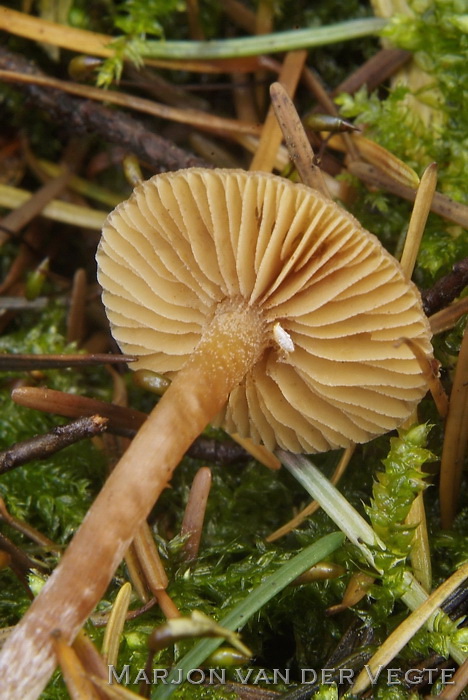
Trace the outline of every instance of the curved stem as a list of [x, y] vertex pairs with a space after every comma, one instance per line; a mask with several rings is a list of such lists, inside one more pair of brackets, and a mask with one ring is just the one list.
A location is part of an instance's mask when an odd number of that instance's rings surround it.
[[175, 468], [192, 442], [224, 405], [230, 392], [243, 378], [259, 357], [265, 346], [262, 320], [256, 310], [246, 306], [235, 307], [231, 302], [221, 305], [187, 364], [182, 368], [111, 474], [88, 513], [57, 568], [5, 645], [0, 656], [1, 700], [32, 700], [40, 694], [56, 664], [51, 633], [58, 629], [65, 640], [70, 643], [101, 597], [140, 525], [169, 481]]
[[386, 26], [387, 20], [379, 18], [365, 18], [363, 19], [346, 21], [324, 26], [260, 35], [202, 42], [192, 41], [146, 41], [141, 50], [142, 56], [148, 58], [185, 59], [208, 60], [226, 58], [236, 58], [280, 52], [287, 52], [295, 50], [333, 44], [339, 42], [376, 34]]
[[[389, 20], [373, 17], [356, 20], [350, 20], [326, 26], [295, 30], [263, 35], [230, 39], [203, 41], [169, 41], [153, 40], [138, 44], [137, 53], [148, 59], [157, 58], [187, 61], [190, 59], [205, 60], [252, 56], [275, 52], [285, 52], [298, 49], [330, 44], [379, 33], [386, 25]], [[97, 56], [112, 56], [114, 52], [112, 45], [113, 37], [55, 23], [4, 7], [0, 7], [0, 29], [31, 39], [43, 41], [72, 50]]]

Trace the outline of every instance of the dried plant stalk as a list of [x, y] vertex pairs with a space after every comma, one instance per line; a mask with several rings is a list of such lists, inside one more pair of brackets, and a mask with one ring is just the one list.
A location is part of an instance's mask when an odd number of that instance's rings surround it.
[[465, 581], [468, 576], [468, 564], [465, 564], [440, 586], [392, 632], [366, 666], [365, 670], [361, 672], [351, 690], [353, 695], [357, 695], [365, 691], [371, 682], [371, 678], [381, 668], [387, 665], [422, 626], [454, 590]]

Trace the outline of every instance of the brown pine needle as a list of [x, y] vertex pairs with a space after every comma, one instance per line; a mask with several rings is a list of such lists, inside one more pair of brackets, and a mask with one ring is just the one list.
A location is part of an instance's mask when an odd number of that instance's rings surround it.
[[412, 340], [408, 338], [401, 339], [411, 350], [417, 359], [428, 385], [435, 404], [439, 413], [442, 418], [446, 418], [449, 408], [449, 401], [446, 393], [438, 375], [437, 369], [433, 364], [424, 354], [419, 346]]
[[79, 396], [47, 388], [29, 387], [19, 387], [14, 389], [11, 396], [15, 403], [33, 409], [68, 417], [99, 415], [109, 419], [108, 429], [119, 434], [132, 436], [141, 426], [147, 418], [146, 414], [138, 411], [88, 397]]
[[271, 470], [277, 470], [281, 468], [281, 463], [275, 455], [263, 445], [254, 443], [251, 439], [242, 437], [236, 433], [234, 433], [229, 436], [259, 462]]
[[333, 562], [323, 561], [313, 566], [295, 579], [290, 585], [296, 586], [318, 581], [334, 579], [344, 575], [346, 573], [346, 569], [341, 565]]
[[102, 354], [87, 354], [83, 353], [77, 354], [21, 354], [0, 354], [0, 371], [4, 372], [13, 371], [31, 371], [39, 369], [64, 369], [68, 367], [82, 367], [95, 365], [112, 364], [120, 364], [136, 360], [133, 356], [117, 355], [101, 353]]
[[253, 34], [255, 31], [256, 18], [255, 13], [251, 10], [240, 0], [223, 0], [223, 8], [225, 13], [234, 24], [244, 30], [248, 33]]
[[99, 700], [99, 695], [88, 678], [84, 669], [77, 655], [71, 646], [67, 645], [59, 629], [52, 634], [54, 651], [61, 669], [71, 700]]
[[468, 658], [459, 668], [453, 676], [450, 682], [443, 689], [441, 693], [437, 696], [438, 700], [456, 700], [468, 686]]
[[[279, 126], [272, 106], [270, 106], [261, 134], [259, 144], [251, 163], [250, 170], [255, 171], [260, 171], [271, 172], [275, 163], [277, 151], [281, 143], [282, 138], [282, 134]], [[301, 50], [288, 53], [284, 61], [278, 80], [289, 94], [293, 95], [296, 89], [307, 55], [306, 51]]]
[[[436, 190], [437, 180], [437, 165], [433, 163], [425, 169], [418, 187], [400, 264], [409, 280], [412, 276], [427, 220]], [[411, 551], [411, 561], [416, 577], [426, 591], [430, 591], [432, 578], [429, 541], [423, 496], [421, 492], [414, 501], [407, 518], [407, 523], [415, 525], [415, 531]], [[447, 416], [448, 406], [448, 398], [436, 370], [413, 341], [407, 341], [409, 346], [421, 365], [422, 373], [426, 377], [430, 390], [439, 413], [443, 417]], [[416, 173], [393, 157], [382, 161], [390, 163], [391, 167], [387, 174], [392, 174], [395, 180], [401, 182], [405, 185], [413, 186], [417, 183], [410, 181], [413, 175], [417, 179]], [[368, 145], [373, 143], [358, 137], [357, 142], [366, 147], [362, 153], [372, 163], [373, 151], [370, 157]]]
[[413, 502], [405, 521], [406, 524], [414, 527], [414, 535], [411, 546], [411, 563], [413, 572], [415, 577], [423, 587], [426, 592], [430, 592], [432, 585], [432, 568], [431, 563], [429, 538], [427, 528], [426, 514], [424, 504], [423, 493], [419, 493]]
[[434, 162], [425, 169], [418, 187], [406, 238], [403, 252], [400, 263], [407, 277], [411, 278], [415, 265], [426, 223], [436, 188], [437, 182], [437, 165]]
[[73, 648], [83, 666], [88, 674], [93, 674], [107, 680], [109, 675], [108, 668], [105, 664], [103, 659], [91, 640], [84, 631], [82, 628], [78, 633], [72, 645]]
[[[353, 161], [348, 164], [348, 171], [365, 183], [397, 195], [409, 201], [415, 201], [416, 189], [395, 181], [376, 167], [368, 163], [357, 161]], [[468, 228], [468, 207], [459, 202], [455, 201], [443, 194], [435, 192], [431, 207], [431, 211], [452, 222]]]
[[467, 450], [468, 436], [468, 326], [465, 330], [459, 355], [453, 383], [445, 428], [445, 434], [441, 461], [440, 484], [441, 523], [444, 530], [451, 527], [455, 516], [460, 492], [460, 487], [464, 458]]
[[163, 614], [168, 620], [178, 618], [181, 614], [177, 607], [166, 591], [162, 589], [157, 591], [155, 597], [158, 604]]
[[0, 79], [7, 82], [31, 84], [56, 89], [66, 93], [92, 100], [114, 104], [165, 119], [223, 135], [242, 133], [256, 135], [260, 134], [260, 127], [255, 124], [250, 124], [232, 119], [219, 117], [210, 113], [209, 119], [205, 112], [192, 109], [180, 109], [121, 92], [110, 91], [90, 86], [57, 79], [42, 75], [32, 75], [6, 70], [0, 70]]
[[8, 556], [3, 563], [9, 565], [21, 581], [32, 598], [32, 595], [26, 577], [30, 570], [37, 569], [40, 571], [47, 571], [47, 567], [37, 560], [29, 556], [21, 549], [16, 545], [5, 535], [0, 532], [0, 552], [5, 552]]
[[80, 268], [75, 273], [71, 292], [70, 305], [67, 318], [67, 332], [66, 337], [67, 343], [71, 343], [76, 342], [79, 346], [85, 337], [85, 324], [86, 302], [87, 282], [85, 269]]
[[452, 328], [461, 316], [468, 313], [468, 297], [464, 297], [446, 308], [432, 315], [429, 319], [432, 333], [435, 335], [443, 332]]
[[104, 697], [109, 698], [112, 700], [144, 700], [143, 696], [130, 690], [129, 688], [116, 683], [109, 684], [108, 679], [104, 680], [95, 675], [90, 675], [91, 682], [95, 685], [98, 690], [102, 691]]
[[150, 595], [146, 585], [143, 572], [140, 565], [133, 542], [127, 550], [124, 556], [124, 561], [130, 580], [135, 591], [141, 601], [145, 604], [150, 600]]
[[168, 578], [155, 543], [152, 532], [146, 521], [139, 528], [133, 542], [133, 549], [135, 552], [147, 585], [156, 599], [164, 615], [169, 619], [179, 617], [180, 613], [177, 607], [165, 590], [168, 584]]
[[140, 527], [133, 542], [141, 567], [144, 573], [149, 587], [154, 594], [160, 590], [165, 589], [168, 584], [168, 578], [158, 553], [151, 530], [148, 524], [145, 521]]
[[362, 572], [358, 572], [352, 575], [344, 593], [341, 603], [332, 606], [327, 609], [327, 615], [333, 615], [339, 613], [355, 605], [367, 595], [369, 590], [375, 579], [372, 577]]
[[[254, 34], [258, 35], [271, 34], [274, 30], [274, 8], [271, 0], [258, 0], [255, 18], [255, 27]], [[268, 93], [266, 87], [266, 83], [267, 73], [263, 70], [255, 72], [255, 87], [254, 85], [256, 103], [262, 114], [267, 106]]]
[[4, 243], [9, 238], [9, 234], [5, 232], [17, 233], [28, 223], [42, 212], [46, 205], [50, 203], [53, 199], [60, 195], [68, 183], [72, 175], [71, 171], [67, 170], [44, 185], [22, 204], [4, 217], [1, 222], [2, 228], [0, 232], [0, 244]]
[[121, 587], [114, 602], [105, 631], [102, 643], [101, 652], [107, 664], [115, 666], [118, 660], [118, 656], [121, 638], [132, 593], [132, 587], [130, 583], [126, 581]]
[[202, 534], [203, 526], [208, 498], [211, 487], [212, 477], [211, 470], [207, 467], [202, 467], [197, 472], [192, 483], [181, 527], [181, 536], [188, 536], [185, 542], [184, 547], [186, 561], [191, 562], [197, 558]]
[[291, 158], [304, 184], [319, 191], [326, 197], [330, 197], [320, 168], [316, 165], [314, 152], [305, 132], [298, 114], [291, 99], [282, 85], [278, 82], [271, 85], [270, 92], [273, 108]]
[[51, 540], [37, 530], [28, 523], [10, 514], [7, 509], [4, 501], [0, 496], [0, 519], [19, 532], [20, 532], [26, 536], [31, 540], [45, 549], [55, 554], [61, 554], [62, 547]]
[[[361, 158], [370, 164], [373, 165], [395, 182], [413, 188], [418, 188], [420, 181], [416, 172], [408, 165], [381, 145], [359, 134], [353, 134], [351, 138], [356, 147]], [[434, 165], [431, 169], [435, 169]], [[436, 172], [434, 176], [436, 179]]]
[[188, 21], [190, 30], [190, 38], [194, 40], [204, 40], [205, 38], [203, 29], [202, 25], [200, 21], [200, 13], [198, 0], [187, 0], [186, 9], [188, 17]]
[[411, 52], [403, 49], [385, 48], [380, 51], [369, 58], [365, 63], [360, 66], [333, 90], [334, 96], [344, 92], [354, 94], [361, 86], [366, 85], [369, 94], [390, 77], [412, 57]]
[[468, 563], [458, 570], [438, 588], [395, 629], [380, 647], [366, 666], [365, 670], [361, 672], [351, 690], [352, 695], [357, 695], [365, 691], [378, 670], [388, 664], [423, 625], [427, 622], [445, 600], [468, 576]]

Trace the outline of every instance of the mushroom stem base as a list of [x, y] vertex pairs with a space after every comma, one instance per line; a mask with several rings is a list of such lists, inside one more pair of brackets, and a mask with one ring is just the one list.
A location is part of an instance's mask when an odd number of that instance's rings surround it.
[[260, 356], [266, 345], [263, 322], [258, 311], [244, 304], [235, 306], [231, 301], [220, 305], [191, 358], [180, 371], [109, 477], [88, 513], [57, 568], [23, 619], [17, 626], [5, 645], [0, 656], [1, 700], [26, 700], [38, 697], [55, 666], [51, 633], [58, 628], [64, 639], [71, 642], [101, 597], [140, 524], [147, 516], [188, 447], [224, 405], [230, 392], [243, 378]]

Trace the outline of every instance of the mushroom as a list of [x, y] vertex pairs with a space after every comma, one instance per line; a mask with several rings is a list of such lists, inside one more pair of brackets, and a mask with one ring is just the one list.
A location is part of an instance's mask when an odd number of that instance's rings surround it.
[[[140, 357], [131, 369], [147, 369], [173, 376], [182, 369], [198, 372], [196, 365], [201, 362], [213, 387], [203, 383], [203, 400], [210, 405], [201, 422], [206, 423], [218, 412], [217, 422], [229, 431], [249, 436], [273, 450], [277, 446], [296, 452], [320, 452], [370, 440], [374, 436], [393, 429], [406, 419], [428, 388], [412, 351], [397, 339], [410, 336], [426, 354], [430, 354], [429, 328], [415, 287], [405, 279], [398, 264], [354, 218], [315, 191], [268, 174], [230, 170], [193, 169], [157, 176], [136, 189], [132, 198], [113, 213], [104, 228], [97, 257], [104, 301], [114, 337], [124, 352]], [[223, 384], [232, 384], [217, 397], [214, 377], [220, 368]], [[188, 395], [194, 378], [184, 378], [184, 396]]]
[[140, 357], [131, 367], [166, 373], [173, 381], [105, 484], [58, 567], [6, 645], [1, 658], [3, 686], [0, 697], [34, 698], [55, 666], [49, 632], [56, 627], [70, 641], [99, 600], [141, 521], [145, 518], [191, 442], [211, 421], [274, 449], [313, 453], [364, 442], [403, 423], [426, 392], [426, 383], [413, 352], [400, 338], [410, 338], [426, 356], [431, 357], [430, 332], [416, 287], [406, 279], [397, 261], [348, 213], [316, 191], [266, 173], [194, 168], [156, 176], [137, 187], [129, 200], [119, 205], [106, 222], [97, 256], [99, 281], [113, 334], [123, 351]]

